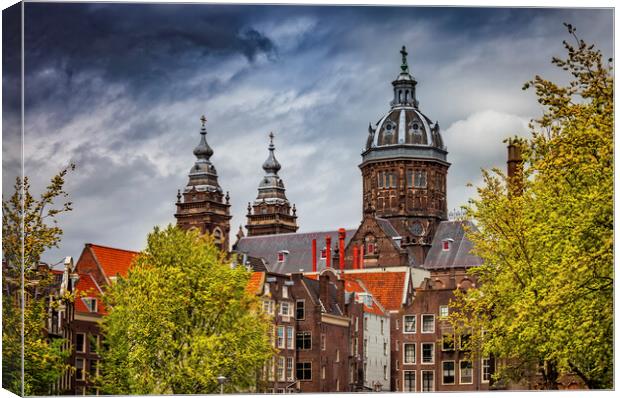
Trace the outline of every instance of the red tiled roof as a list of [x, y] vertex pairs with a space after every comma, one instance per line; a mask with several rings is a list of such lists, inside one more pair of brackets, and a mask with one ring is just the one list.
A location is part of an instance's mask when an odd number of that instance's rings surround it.
[[378, 315], [385, 316], [386, 315], [378, 305], [373, 301], [372, 306], [370, 307], [366, 305], [364, 305], [364, 312], [370, 313]]
[[90, 274], [79, 274], [79, 280], [76, 286], [75, 309], [76, 312], [92, 314], [82, 299], [82, 298], [91, 297], [97, 298], [97, 314], [104, 315], [107, 313], [101, 299], [101, 292], [100, 288]]
[[246, 292], [251, 293], [258, 294], [259, 290], [262, 285], [264, 280], [265, 274], [264, 272], [253, 272], [246, 286]]
[[360, 280], [368, 290], [379, 302], [386, 310], [398, 310], [401, 305], [406, 279], [406, 272], [369, 272], [345, 274], [344, 276], [345, 280]]
[[366, 291], [358, 282], [357, 280], [349, 279], [345, 279], [345, 291], [350, 292], [362, 293]]
[[137, 256], [138, 252], [114, 248], [92, 244], [89, 245], [94, 255], [108, 277], [116, 276], [117, 274], [121, 276], [126, 276], [128, 270], [134, 258]]

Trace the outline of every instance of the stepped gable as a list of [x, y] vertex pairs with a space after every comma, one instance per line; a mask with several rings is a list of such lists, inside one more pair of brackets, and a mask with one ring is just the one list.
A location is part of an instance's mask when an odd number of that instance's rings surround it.
[[[465, 268], [482, 265], [482, 259], [471, 253], [473, 246], [472, 242], [467, 237], [465, 231], [465, 226], [477, 232], [477, 227], [470, 221], [442, 221], [439, 226], [433, 240], [431, 247], [422, 268], [429, 269]], [[444, 247], [444, 241], [449, 241], [449, 247], [446, 251]]]
[[[320, 252], [325, 246], [325, 236], [331, 236], [332, 255], [338, 244], [338, 230], [332, 231], [300, 233], [292, 233], [243, 237], [235, 244], [234, 251], [240, 254], [247, 254], [248, 257], [263, 258], [267, 271], [283, 274], [289, 274], [299, 272], [312, 272], [312, 240], [316, 238], [317, 244], [317, 271], [325, 270], [325, 259], [320, 259]], [[355, 232], [355, 230], [346, 230], [345, 247]], [[278, 253], [282, 251], [287, 251], [284, 262], [278, 262]], [[338, 266], [336, 263], [331, 266]]]

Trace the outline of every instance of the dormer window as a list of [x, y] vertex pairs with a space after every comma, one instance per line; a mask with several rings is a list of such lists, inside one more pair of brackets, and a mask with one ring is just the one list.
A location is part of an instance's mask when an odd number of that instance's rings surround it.
[[90, 312], [97, 312], [97, 299], [95, 298], [88, 297], [86, 298], [82, 298], [83, 301], [86, 306]]
[[277, 253], [277, 261], [280, 263], [284, 262], [286, 259], [288, 252], [289, 251], [282, 250]]
[[453, 241], [452, 239], [446, 239], [442, 241], [442, 251], [449, 251], [451, 247], [451, 245]]
[[326, 259], [327, 257], [327, 252], [326, 248], [323, 248], [321, 251], [321, 255], [320, 253], [321, 259]]

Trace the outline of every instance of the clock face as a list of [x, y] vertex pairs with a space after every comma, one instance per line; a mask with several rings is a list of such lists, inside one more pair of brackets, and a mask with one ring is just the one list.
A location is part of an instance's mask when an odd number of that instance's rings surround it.
[[424, 229], [421, 223], [417, 222], [415, 222], [411, 227], [410, 229], [412, 233], [416, 236], [420, 236], [423, 235], [424, 231]]

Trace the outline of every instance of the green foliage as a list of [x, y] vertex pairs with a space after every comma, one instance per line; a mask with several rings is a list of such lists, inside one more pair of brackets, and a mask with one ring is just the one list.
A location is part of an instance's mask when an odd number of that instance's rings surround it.
[[218, 250], [209, 234], [202, 236], [195, 230], [185, 232], [169, 225], [164, 231], [157, 228], [148, 236], [147, 248], [137, 257], [126, 278], [120, 278], [106, 292], [105, 300], [109, 313], [102, 322], [102, 330], [105, 340], [102, 352], [102, 376], [99, 381], [104, 392], [115, 394], [202, 394], [217, 392], [217, 377], [223, 375], [229, 379], [225, 386], [227, 391], [244, 391], [256, 384], [257, 371], [273, 353], [267, 337], [267, 321], [259, 310], [257, 298], [244, 290], [250, 275], [243, 267], [232, 268], [223, 253]]
[[[3, 361], [2, 384], [4, 388], [21, 395], [42, 395], [51, 393], [50, 388], [68, 367], [66, 361], [70, 352], [62, 349], [63, 339], [50, 340], [46, 335], [45, 328], [48, 315], [49, 296], [53, 275], [45, 269], [39, 269], [40, 256], [49, 248], [58, 247], [63, 231], [57, 224], [56, 217], [60, 214], [71, 210], [71, 203], [65, 201], [68, 195], [63, 189], [67, 172], [75, 167], [71, 165], [54, 176], [38, 200], [34, 198], [30, 192], [30, 185], [27, 177], [16, 179], [15, 192], [6, 200], [2, 202], [3, 289], [2, 306], [3, 325], [2, 330], [2, 349]], [[24, 359], [22, 362], [22, 332], [24, 336]], [[22, 297], [25, 297], [22, 323]], [[55, 203], [59, 198], [63, 203], [56, 207]], [[22, 386], [22, 363], [24, 370], [24, 382]]]
[[574, 372], [591, 388], [613, 388], [613, 80], [611, 66], [603, 63], [601, 53], [578, 38], [573, 27], [566, 25], [577, 44], [564, 43], [568, 55], [567, 59], [554, 58], [552, 62], [570, 74], [572, 81], [565, 87], [537, 77], [523, 88], [535, 88], [539, 103], [544, 106], [545, 114], [531, 125], [533, 133], [531, 139], [516, 141], [523, 149], [523, 173], [511, 180], [499, 170], [483, 171], [484, 185], [478, 189], [479, 199], [469, 201], [468, 215], [478, 221], [479, 231], [469, 231], [476, 252], [486, 263], [472, 270], [480, 282], [478, 288], [457, 294], [451, 319], [455, 326], [475, 329], [472, 344], [481, 348], [482, 355], [494, 354], [503, 359], [497, 379], [522, 381], [535, 372], [542, 374], [545, 388], [557, 388], [559, 374]]

